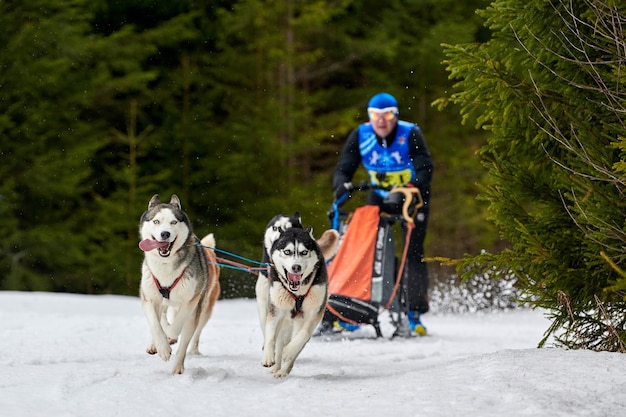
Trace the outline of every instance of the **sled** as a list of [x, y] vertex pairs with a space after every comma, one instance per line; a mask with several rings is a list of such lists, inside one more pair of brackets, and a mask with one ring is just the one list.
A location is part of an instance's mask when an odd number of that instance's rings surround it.
[[395, 199], [400, 201], [395, 205], [382, 207], [371, 205], [358, 206], [353, 212], [341, 210], [355, 192], [368, 191], [375, 187], [367, 183], [363, 183], [347, 191], [333, 202], [329, 214], [331, 227], [340, 233], [340, 244], [336, 255], [328, 263], [329, 289], [329, 297], [320, 329], [321, 333], [331, 334], [337, 323], [354, 330], [355, 326], [370, 325], [374, 327], [377, 338], [382, 336], [379, 317], [384, 310], [388, 310], [396, 330], [392, 337], [409, 337], [407, 294], [406, 252], [408, 241], [403, 242], [400, 256], [396, 256], [394, 236], [394, 225], [399, 224], [407, 228], [406, 238], [410, 239], [410, 232], [414, 224], [414, 218], [419, 208], [423, 207], [423, 200], [419, 190], [414, 187], [397, 187], [390, 190], [390, 194], [399, 193]]

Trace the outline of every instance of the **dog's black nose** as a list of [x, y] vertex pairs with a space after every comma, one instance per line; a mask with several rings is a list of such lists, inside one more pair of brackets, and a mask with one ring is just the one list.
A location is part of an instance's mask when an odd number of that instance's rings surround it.
[[166, 231], [162, 231], [164, 232], [161, 232], [161, 239], [164, 240], [168, 239], [170, 236], [170, 232]]
[[297, 274], [301, 273], [302, 269], [301, 265], [297, 264], [296, 264], [292, 266], [292, 273], [296, 273]]

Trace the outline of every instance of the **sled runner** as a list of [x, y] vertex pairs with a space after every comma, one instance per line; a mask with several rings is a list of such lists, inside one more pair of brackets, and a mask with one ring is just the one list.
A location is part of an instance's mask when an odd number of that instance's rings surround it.
[[377, 337], [382, 337], [379, 319], [379, 314], [385, 310], [389, 311], [395, 330], [393, 337], [402, 336], [409, 336], [406, 296], [407, 289], [405, 264], [408, 241], [403, 243], [400, 257], [396, 256], [394, 237], [394, 225], [399, 224], [407, 229], [406, 239], [410, 239], [410, 232], [414, 224], [414, 218], [423, 202], [419, 189], [412, 187], [399, 187], [391, 189], [389, 195], [381, 207], [373, 205], [358, 206], [353, 212], [342, 211], [341, 207], [351, 198], [353, 193], [371, 190], [374, 186], [364, 183], [349, 190], [332, 203], [329, 215], [331, 226], [340, 233], [340, 244], [338, 252], [328, 265], [329, 285], [329, 297], [324, 317], [320, 326], [320, 334], [329, 334], [342, 329], [353, 330], [362, 325], [370, 325], [374, 327]]

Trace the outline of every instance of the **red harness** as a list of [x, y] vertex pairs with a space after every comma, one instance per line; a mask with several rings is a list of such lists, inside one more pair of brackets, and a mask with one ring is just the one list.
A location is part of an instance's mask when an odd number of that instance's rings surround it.
[[[314, 285], [311, 285], [305, 294], [300, 296], [297, 296], [287, 289], [283, 283], [283, 286], [285, 289], [291, 296], [295, 301], [295, 305], [293, 310], [292, 311], [292, 318], [303, 313], [302, 310], [302, 305], [304, 300], [309, 293], [313, 286]], [[281, 283], [282, 285], [282, 280]]]
[[157, 288], [161, 294], [164, 298], [169, 299], [170, 297], [170, 293], [179, 282], [183, 276], [186, 271], [186, 267], [180, 275], [173, 283], [171, 286], [167, 287], [162, 287], [160, 283], [154, 274], [151, 272], [154, 282]]

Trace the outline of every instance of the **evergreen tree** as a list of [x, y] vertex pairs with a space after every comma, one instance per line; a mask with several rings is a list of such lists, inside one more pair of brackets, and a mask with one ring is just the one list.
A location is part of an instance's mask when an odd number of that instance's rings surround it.
[[111, 291], [136, 294], [142, 253], [137, 248], [138, 237], [137, 222], [151, 196], [156, 193], [168, 200], [173, 192], [180, 196], [185, 209], [190, 209], [189, 187], [193, 185], [191, 178], [191, 140], [189, 136], [190, 102], [191, 81], [186, 78], [192, 71], [188, 63], [189, 45], [198, 41], [200, 35], [194, 24], [198, 14], [189, 11], [185, 3], [155, 5], [141, 1], [121, 3], [115, 2], [102, 3], [93, 24], [103, 38], [96, 60], [101, 62], [100, 96], [90, 106], [107, 127], [100, 138], [101, 148], [94, 158], [93, 165], [96, 172], [106, 174], [93, 177], [96, 226], [88, 232], [108, 239], [108, 253], [93, 254], [99, 261], [100, 268], [93, 283], [101, 291]]
[[[487, 7], [489, 1], [477, 0], [460, 2], [452, 0], [427, 1], [400, 1], [394, 15], [395, 25], [388, 25], [389, 37], [396, 40], [396, 53], [390, 65], [383, 66], [394, 68], [395, 75], [391, 86], [388, 79], [375, 80], [382, 88], [390, 89], [400, 101], [402, 118], [417, 123], [422, 129], [434, 161], [434, 169], [430, 218], [426, 244], [426, 257], [460, 257], [469, 251], [498, 247], [507, 243], [501, 242], [494, 226], [485, 221], [486, 202], [475, 198], [479, 191], [476, 184], [486, 182], [485, 173], [475, 152], [485, 141], [484, 133], [475, 131], [472, 126], [463, 126], [455, 116], [459, 109], [452, 105], [445, 114], [430, 106], [433, 101], [451, 89], [452, 84], [448, 79], [443, 62], [445, 58], [441, 43], [464, 43], [489, 40], [489, 31], [483, 28], [483, 19], [475, 13], [476, 9]], [[431, 281], [441, 280], [446, 281], [454, 270], [429, 262]]]
[[[474, 201], [472, 183], [480, 175], [471, 151], [481, 136], [458, 126], [456, 113], [437, 114], [425, 105], [451, 82], [445, 79], [438, 43], [476, 39], [478, 22], [470, 11], [487, 0], [463, 2], [391, 0], [382, 9], [378, 1], [303, 1], [273, 2], [254, 0], [196, 2], [187, 0], [169, 2], [101, 0], [97, 2], [38, 0], [0, 2], [0, 187], [0, 216], [8, 233], [0, 243], [0, 289], [13, 289], [136, 294], [141, 252], [137, 247], [137, 221], [151, 195], [178, 193], [199, 235], [215, 231], [219, 247], [253, 259], [260, 257], [260, 240], [266, 221], [277, 213], [299, 210], [317, 234], [329, 226], [326, 214], [331, 199], [330, 176], [347, 133], [364, 119], [367, 98], [379, 90], [390, 90], [406, 105], [403, 115], [423, 126], [437, 165], [437, 212], [433, 212], [432, 247], [444, 253], [457, 252], [467, 245], [489, 246], [492, 239], [476, 242], [467, 236], [485, 236], [480, 206]], [[228, 270], [223, 273], [224, 296], [252, 296], [253, 279], [247, 274]], [[466, 180], [454, 176], [457, 168], [474, 175]], [[462, 141], [469, 135], [475, 136], [470, 146]]]
[[488, 142], [480, 151], [494, 183], [485, 189], [492, 218], [512, 247], [499, 253], [487, 253], [467, 257], [459, 266], [469, 277], [479, 267], [491, 271], [494, 267], [502, 274], [515, 274], [532, 304], [549, 310], [553, 323], [546, 334], [571, 347], [624, 351], [626, 333], [624, 255], [624, 151], [624, 76], [620, 69], [624, 65], [626, 6], [621, 2], [595, 0], [567, 1], [532, 1], [500, 0], [482, 12], [494, 37], [486, 43], [458, 45], [447, 49], [449, 69], [460, 91], [452, 96], [453, 101], [462, 105], [464, 118], [476, 117], [477, 124], [490, 132]]
[[[170, 168], [183, 162], [163, 163], [177, 153], [176, 143], [165, 129], [155, 129], [151, 122], [168, 103], [156, 98], [163, 93], [158, 82], [164, 64], [149, 65], [149, 61], [193, 37], [194, 31], [190, 29], [191, 14], [176, 15], [160, 24], [153, 19], [142, 27], [95, 20], [107, 3], [98, 3], [96, 8], [89, 2], [77, 0], [60, 4], [49, 1], [30, 0], [14, 4], [0, 3], [0, 20], [6, 30], [2, 31], [4, 52], [1, 57], [0, 85], [11, 85], [10, 89], [3, 88], [0, 125], [3, 214], [11, 226], [9, 234], [1, 243], [0, 260], [4, 273], [1, 282], [2, 288], [88, 292], [118, 292], [135, 294], [141, 254], [137, 247], [137, 220], [153, 192], [174, 192], [176, 184], [166, 191], [154, 185], [167, 177]], [[94, 33], [94, 21], [107, 30]], [[155, 162], [141, 167], [142, 158]]]
[[[3, 46], [0, 62], [2, 98], [0, 102], [0, 166], [2, 210], [6, 234], [0, 245], [0, 266], [3, 271], [2, 287], [9, 289], [60, 290], [82, 280], [84, 266], [90, 265], [84, 249], [93, 243], [82, 233], [88, 214], [90, 188], [87, 179], [91, 174], [88, 161], [99, 145], [91, 139], [98, 122], [92, 122], [82, 113], [93, 83], [81, 69], [88, 59], [92, 43], [84, 42], [89, 30], [90, 13], [82, 0], [76, 0], [59, 5], [45, 1], [32, 0], [23, 2], [0, 2], [0, 24], [3, 28], [0, 42]], [[85, 288], [79, 283], [76, 288]]]

